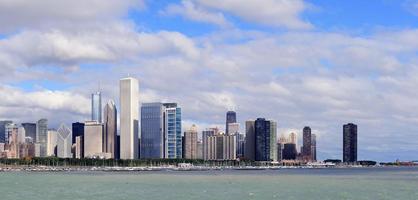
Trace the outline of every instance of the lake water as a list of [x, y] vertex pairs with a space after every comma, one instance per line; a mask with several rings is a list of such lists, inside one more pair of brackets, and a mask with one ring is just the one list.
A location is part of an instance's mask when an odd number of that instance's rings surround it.
[[30, 172], [0, 172], [0, 200], [53, 200], [131, 200], [166, 200], [211, 199], [215, 200], [276, 199], [303, 200], [334, 200], [345, 199], [360, 200], [364, 199], [377, 200], [381, 199], [418, 200], [418, 168], [382, 168], [376, 169], [362, 168], [360, 169], [296, 169], [253, 171], [216, 171], [194, 172], [67, 172], [50, 173]]

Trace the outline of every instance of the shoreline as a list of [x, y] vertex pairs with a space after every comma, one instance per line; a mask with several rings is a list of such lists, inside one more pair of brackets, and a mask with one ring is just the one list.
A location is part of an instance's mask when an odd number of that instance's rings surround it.
[[144, 167], [91, 167], [73, 166], [69, 167], [63, 166], [54, 167], [46, 166], [0, 166], [0, 173], [5, 172], [157, 172], [161, 171], [166, 172], [187, 172], [210, 171], [260, 171], [273, 170], [296, 169], [348, 169], [369, 168], [367, 169], [376, 168], [380, 169], [385, 168], [418, 168], [418, 166], [361, 166], [357, 165], [357, 166], [315, 166], [280, 166], [256, 167], [252, 166], [234, 167], [224, 166], [226, 167], [210, 167], [202, 166], [182, 167], [172, 166], [152, 167], [148, 166]]

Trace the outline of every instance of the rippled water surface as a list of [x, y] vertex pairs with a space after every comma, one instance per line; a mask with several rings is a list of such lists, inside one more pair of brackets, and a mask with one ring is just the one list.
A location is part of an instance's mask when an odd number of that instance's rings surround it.
[[133, 173], [123, 172], [64, 172], [54, 173], [24, 172], [0, 172], [0, 200], [19, 200], [23, 199], [38, 200], [54, 199], [59, 200], [76, 200], [80, 199], [93, 200], [115, 200], [124, 199], [147, 200], [213, 199], [219, 200], [272, 199], [309, 200], [327, 200], [347, 199], [358, 200], [365, 199], [376, 200], [381, 199], [418, 200], [418, 168], [387, 168], [369, 169], [297, 169], [254, 171], [216, 171], [194, 172], [137, 172]]

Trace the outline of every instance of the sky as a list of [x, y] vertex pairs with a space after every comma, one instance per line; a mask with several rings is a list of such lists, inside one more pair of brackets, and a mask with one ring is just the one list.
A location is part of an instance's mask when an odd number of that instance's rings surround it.
[[90, 119], [90, 94], [101, 88], [105, 104], [111, 98], [119, 105], [119, 79], [130, 75], [138, 78], [140, 82], [140, 102], [177, 102], [182, 107], [183, 129], [187, 129], [193, 124], [197, 124], [200, 130], [215, 126], [224, 127], [226, 110], [235, 110], [243, 133], [245, 120], [262, 117], [278, 121], [278, 135], [296, 132], [301, 142], [301, 133], [304, 126], [310, 126], [317, 137], [318, 159], [342, 158], [342, 125], [350, 122], [358, 124], [358, 158], [382, 161], [407, 160], [418, 160], [418, 0], [358, 0], [342, 1], [320, 0], [185, 0], [181, 1], [123, 0], [49, 0], [37, 1], [15, 0], [0, 0], [0, 120], [12, 120], [18, 123], [35, 121], [41, 118], [48, 118], [50, 127]]

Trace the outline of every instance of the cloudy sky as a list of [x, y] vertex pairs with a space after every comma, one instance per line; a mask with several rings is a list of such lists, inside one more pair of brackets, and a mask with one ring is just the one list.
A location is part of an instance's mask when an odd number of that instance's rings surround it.
[[248, 119], [263, 117], [278, 121], [280, 134], [288, 134], [291, 130], [299, 134], [305, 125], [311, 126], [318, 139], [318, 155], [320, 159], [331, 158], [341, 158], [342, 134], [342, 124], [351, 122], [359, 125], [359, 159], [371, 159], [384, 161], [403, 160], [418, 160], [418, 0], [360, 0], [340, 1], [318, 0], [185, 0], [181, 1], [123, 0], [47, 0], [37, 1], [15, 0], [0, 0], [0, 119], [10, 119], [20, 123], [47, 117], [51, 127], [88, 119], [90, 110], [90, 94], [101, 86], [104, 100], [113, 99], [118, 102], [118, 79], [130, 75], [140, 79], [140, 102], [158, 101], [179, 103], [183, 109], [184, 129], [196, 122], [201, 130], [210, 126], [223, 126], [226, 110], [236, 109], [240, 123]]

